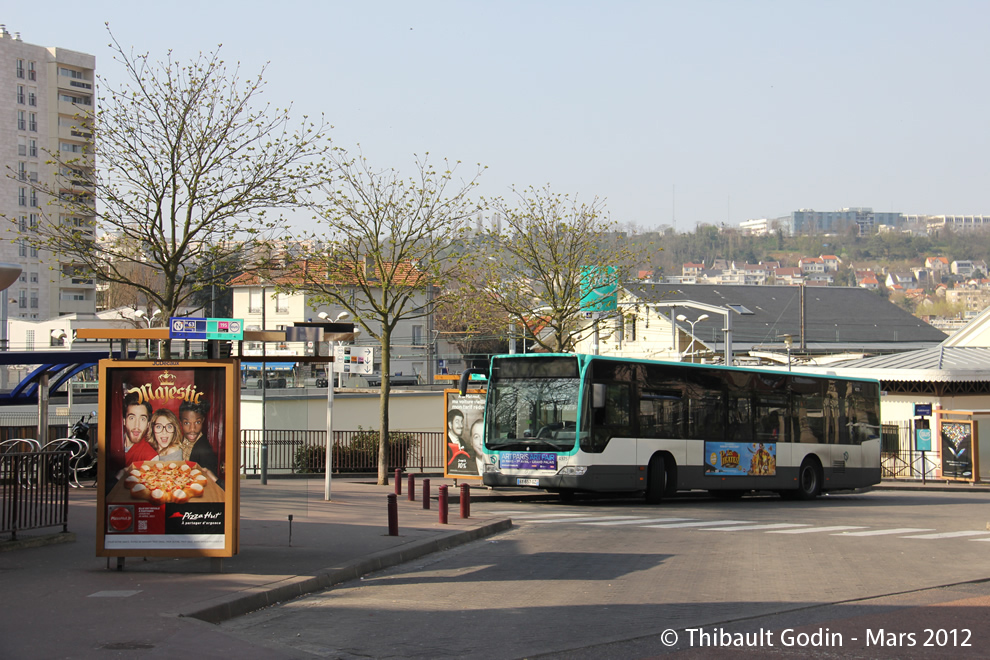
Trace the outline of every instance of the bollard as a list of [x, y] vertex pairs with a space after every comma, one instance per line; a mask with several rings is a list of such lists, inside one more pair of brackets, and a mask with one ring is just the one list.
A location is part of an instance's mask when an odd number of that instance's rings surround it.
[[396, 495], [402, 495], [401, 473], [401, 469], [395, 469], [394, 474], [394, 491]]
[[408, 476], [408, 482], [407, 486], [408, 492], [408, 501], [415, 501], [415, 476], [412, 472]]
[[430, 509], [430, 479], [427, 478], [423, 480], [423, 509], [426, 510]]
[[393, 536], [398, 536], [398, 527], [397, 498], [395, 494], [388, 494], [388, 535]]
[[440, 485], [438, 498], [439, 520], [439, 524], [448, 524], [448, 492], [447, 494], [448, 486], [446, 485]]
[[470, 517], [470, 502], [469, 485], [465, 483], [460, 485], [460, 516], [462, 519], [466, 519]]

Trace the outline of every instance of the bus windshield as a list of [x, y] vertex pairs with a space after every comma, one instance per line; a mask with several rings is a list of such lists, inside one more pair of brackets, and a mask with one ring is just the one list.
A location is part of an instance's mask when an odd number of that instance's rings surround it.
[[492, 383], [489, 401], [489, 430], [485, 446], [493, 450], [535, 450], [568, 451], [572, 449], [576, 440], [579, 382], [577, 377], [560, 378], [503, 378]]

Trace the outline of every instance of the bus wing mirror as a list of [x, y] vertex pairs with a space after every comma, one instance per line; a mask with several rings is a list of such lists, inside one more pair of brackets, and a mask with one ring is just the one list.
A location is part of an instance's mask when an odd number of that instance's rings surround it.
[[598, 408], [605, 408], [605, 384], [596, 383], [592, 385], [592, 407], [597, 409]]
[[459, 386], [458, 388], [461, 396], [466, 395], [471, 374], [483, 374], [487, 373], [485, 369], [475, 368], [465, 370], [461, 373], [459, 381]]

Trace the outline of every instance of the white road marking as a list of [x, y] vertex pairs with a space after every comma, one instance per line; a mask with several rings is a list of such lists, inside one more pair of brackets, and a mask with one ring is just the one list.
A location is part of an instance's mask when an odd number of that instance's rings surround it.
[[901, 538], [926, 539], [958, 538], [961, 537], [983, 535], [988, 535], [990, 532], [983, 530], [970, 530], [964, 531], [920, 535], [906, 536]]
[[626, 520], [606, 522], [596, 522], [580, 523], [583, 524], [604, 526], [625, 525], [637, 525], [649, 523], [676, 522], [691, 521], [697, 519], [689, 518], [655, 518], [653, 519], [644, 519]]
[[874, 530], [861, 532], [846, 532], [834, 534], [840, 536], [875, 536], [884, 535], [903, 534], [917, 532], [935, 531], [933, 529], [913, 528], [895, 528], [893, 529]]
[[768, 533], [781, 534], [800, 534], [811, 533], [834, 532], [843, 530], [860, 529], [864, 529], [864, 526], [828, 526], [824, 527], [818, 527], [798, 529], [793, 529], [769, 531]]
[[803, 524], [778, 523], [774, 524], [749, 525], [734, 527], [715, 527], [708, 529], [702, 529], [702, 531], [748, 531], [765, 530], [791, 528], [802, 527], [806, 527], [809, 525]]
[[718, 520], [714, 521], [684, 522], [683, 523], [650, 525], [644, 525], [645, 527], [663, 529], [674, 528], [703, 527], [713, 525], [737, 525], [750, 524], [752, 521], [724, 520]]
[[570, 518], [537, 519], [526, 521], [536, 524], [550, 523], [567, 522], [575, 522], [584, 523], [594, 521], [634, 520], [639, 520], [639, 518], [628, 516], [604, 516], [600, 517]]

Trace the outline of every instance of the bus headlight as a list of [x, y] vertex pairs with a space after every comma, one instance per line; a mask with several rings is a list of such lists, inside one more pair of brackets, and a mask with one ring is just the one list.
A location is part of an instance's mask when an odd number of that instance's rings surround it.
[[484, 473], [498, 473], [499, 471], [498, 466], [494, 464], [485, 464], [484, 469]]
[[587, 466], [567, 466], [558, 471], [558, 476], [581, 476], [585, 474], [587, 470]]

